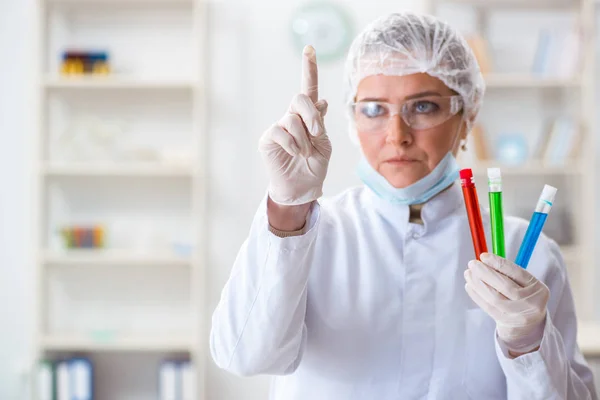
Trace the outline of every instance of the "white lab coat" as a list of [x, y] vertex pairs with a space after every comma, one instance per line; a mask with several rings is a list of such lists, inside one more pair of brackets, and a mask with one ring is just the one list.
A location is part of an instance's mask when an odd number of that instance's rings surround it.
[[[418, 399], [535, 400], [566, 399], [573, 400], [596, 399], [592, 375], [576, 344], [576, 320], [573, 301], [563, 259], [555, 242], [542, 235], [527, 269], [548, 286], [551, 292], [543, 340], [539, 350], [512, 360], [495, 336], [495, 322], [472, 302], [465, 291], [463, 273], [474, 253], [460, 185], [456, 184], [424, 205], [422, 212], [423, 225], [408, 222], [409, 207], [391, 204], [379, 198], [368, 188], [351, 189], [334, 198], [313, 205], [308, 222], [309, 230], [302, 236], [279, 238], [269, 232], [265, 199], [256, 215], [248, 238], [242, 246], [213, 317], [210, 344], [213, 358], [218, 366], [239, 375], [274, 374], [270, 399], [275, 400], [379, 400]], [[528, 223], [518, 218], [505, 218], [506, 256], [514, 260]], [[489, 214], [482, 209], [485, 228], [489, 234]]]

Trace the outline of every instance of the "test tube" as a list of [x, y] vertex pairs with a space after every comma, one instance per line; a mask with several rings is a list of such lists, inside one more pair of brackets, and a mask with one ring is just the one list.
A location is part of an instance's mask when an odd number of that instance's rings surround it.
[[487, 247], [478, 199], [477, 193], [471, 169], [461, 169], [460, 174], [461, 184], [467, 213], [468, 217], [474, 249], [476, 259], [479, 260], [482, 253], [487, 252]]
[[539, 198], [534, 212], [532, 216], [524, 238], [516, 258], [515, 263], [525, 269], [526, 269], [534, 249], [542, 230], [543, 226], [552, 207], [557, 190], [558, 189], [549, 185], [545, 185]]
[[488, 168], [489, 200], [492, 241], [492, 245], [493, 253], [501, 257], [505, 257], [505, 244], [503, 220], [502, 191], [501, 172], [499, 168]]

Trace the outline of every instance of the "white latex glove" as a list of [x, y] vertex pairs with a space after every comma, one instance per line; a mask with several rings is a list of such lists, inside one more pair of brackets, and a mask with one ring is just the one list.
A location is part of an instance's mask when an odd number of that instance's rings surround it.
[[322, 194], [322, 187], [326, 174], [332, 150], [331, 142], [326, 134], [323, 119], [327, 110], [327, 102], [323, 100], [318, 101], [318, 74], [315, 50], [310, 46], [306, 46], [303, 52], [302, 63], [302, 82], [301, 93], [294, 97], [285, 115], [262, 135], [259, 144], [259, 149], [266, 165], [270, 179], [269, 190], [269, 196], [274, 202], [284, 205], [299, 205], [309, 203], [319, 198]]
[[528, 272], [512, 262], [508, 260], [490, 253], [482, 253], [480, 261], [474, 260], [470, 262], [465, 273], [466, 284], [465, 289], [473, 301], [496, 321], [498, 338], [504, 342], [511, 353], [524, 354], [532, 351], [538, 348], [542, 340], [544, 329], [549, 291], [548, 287]]

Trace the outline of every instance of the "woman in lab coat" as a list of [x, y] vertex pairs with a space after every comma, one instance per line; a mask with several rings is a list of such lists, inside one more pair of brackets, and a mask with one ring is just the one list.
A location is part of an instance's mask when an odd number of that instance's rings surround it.
[[[331, 199], [320, 199], [332, 148], [323, 121], [328, 103], [318, 99], [316, 54], [310, 46], [303, 51], [303, 92], [293, 98], [287, 113], [263, 134], [259, 146], [271, 179], [268, 194], [259, 208], [213, 316], [210, 351], [218, 366], [239, 375], [272, 374], [271, 400], [524, 399], [596, 399], [592, 375], [576, 344], [576, 315], [563, 259], [556, 243], [542, 235], [526, 271], [512, 263], [527, 227], [527, 221], [509, 217], [504, 221], [508, 260], [487, 253], [475, 260], [455, 159], [477, 115], [484, 93], [484, 83], [473, 54], [456, 30], [430, 16], [403, 13], [386, 16], [369, 25], [355, 40], [349, 52], [346, 71], [352, 131], [360, 143], [363, 158], [357, 170], [365, 186], [348, 190]], [[487, 233], [489, 216], [482, 210]]]

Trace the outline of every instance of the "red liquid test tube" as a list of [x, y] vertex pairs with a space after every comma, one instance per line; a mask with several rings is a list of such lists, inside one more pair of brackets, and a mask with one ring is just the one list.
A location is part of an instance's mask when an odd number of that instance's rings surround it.
[[460, 172], [460, 177], [463, 194], [469, 222], [476, 260], [479, 260], [482, 253], [487, 252], [487, 246], [479, 204], [475, 184], [473, 178], [473, 174], [471, 169], [462, 169]]

